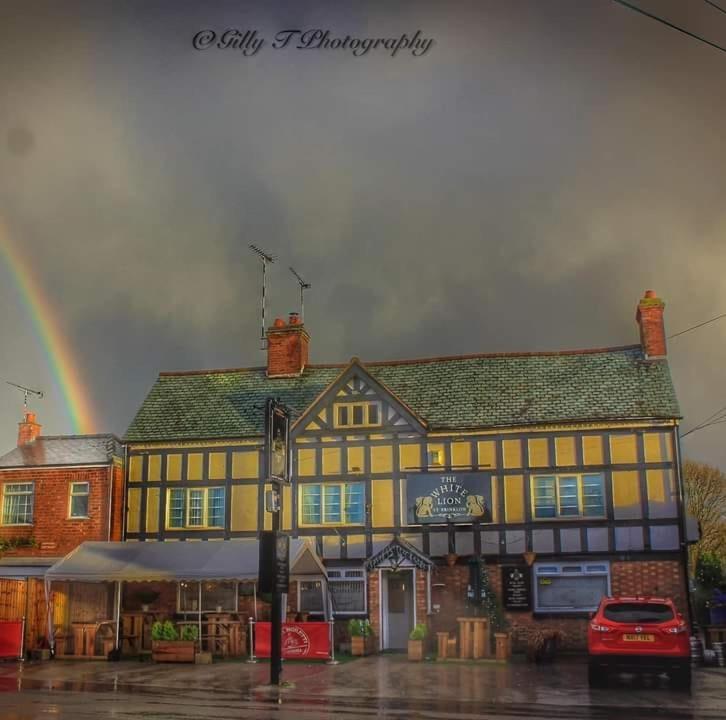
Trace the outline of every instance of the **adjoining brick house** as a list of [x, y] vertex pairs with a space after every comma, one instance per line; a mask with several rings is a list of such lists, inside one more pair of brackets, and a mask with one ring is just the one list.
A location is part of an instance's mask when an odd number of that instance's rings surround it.
[[[15, 620], [26, 616], [26, 647], [31, 650], [38, 644], [40, 636], [47, 636], [47, 612], [43, 575], [50, 566], [86, 540], [120, 540], [122, 536], [124, 492], [123, 447], [114, 435], [42, 436], [34, 412], [27, 412], [19, 426], [17, 447], [0, 457], [0, 620]], [[72, 590], [66, 586], [54, 588], [54, 623], [64, 627], [76, 620], [85, 620], [83, 603], [72, 603], [72, 594], [82, 595], [83, 589], [80, 585]]]
[[[243, 369], [161, 373], [125, 435], [128, 446], [126, 540], [218, 540], [254, 536], [272, 523], [264, 504], [263, 409], [266, 396], [277, 397], [296, 414], [292, 431], [294, 483], [284, 490], [282, 526], [296, 536], [313, 538], [327, 569], [329, 591], [337, 619], [368, 615], [381, 649], [403, 647], [414, 622], [426, 622], [435, 630], [454, 630], [458, 615], [466, 614], [482, 565], [506, 606], [515, 636], [521, 638], [533, 627], [561, 628], [572, 647], [582, 647], [588, 615], [603, 594], [669, 595], [687, 613], [685, 559], [686, 532], [677, 430], [680, 414], [666, 356], [662, 301], [649, 290], [637, 307], [640, 344], [587, 350], [479, 355], [368, 363], [355, 358], [345, 365], [307, 364], [310, 336], [294, 314], [269, 328], [267, 366]], [[326, 604], [324, 580], [300, 580], [290, 598], [292, 609], [321, 614]]]

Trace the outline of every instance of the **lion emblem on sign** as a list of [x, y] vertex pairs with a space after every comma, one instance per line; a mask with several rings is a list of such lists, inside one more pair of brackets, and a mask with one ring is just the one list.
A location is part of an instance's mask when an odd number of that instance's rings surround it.
[[466, 501], [466, 508], [469, 515], [477, 517], [485, 515], [486, 510], [486, 504], [484, 496], [480, 495], [468, 495]]
[[429, 496], [416, 497], [415, 513], [417, 517], [431, 517], [433, 513], [433, 498]]

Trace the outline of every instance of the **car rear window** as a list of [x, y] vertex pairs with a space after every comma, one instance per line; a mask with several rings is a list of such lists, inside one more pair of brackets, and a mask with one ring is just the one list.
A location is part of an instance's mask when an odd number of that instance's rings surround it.
[[674, 619], [674, 614], [672, 609], [669, 605], [654, 603], [613, 603], [605, 606], [604, 611], [604, 617], [609, 620], [616, 622], [627, 623], [657, 623], [664, 622]]

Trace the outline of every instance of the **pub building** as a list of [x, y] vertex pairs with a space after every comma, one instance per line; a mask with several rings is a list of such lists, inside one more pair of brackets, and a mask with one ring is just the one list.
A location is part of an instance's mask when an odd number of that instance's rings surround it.
[[[648, 290], [637, 306], [638, 344], [571, 351], [482, 354], [380, 362], [351, 359], [347, 364], [309, 364], [310, 335], [295, 313], [267, 330], [267, 365], [242, 369], [160, 373], [128, 430], [126, 541], [216, 541], [254, 537], [273, 524], [264, 499], [269, 486], [263, 451], [265, 399], [277, 398], [291, 410], [292, 483], [282, 491], [282, 528], [295, 537], [311, 539], [326, 572], [291, 583], [287, 609], [315, 618], [332, 608], [340, 640], [349, 617], [369, 617], [378, 650], [405, 648], [410, 628], [423, 621], [431, 631], [455, 631], [458, 616], [470, 614], [477, 574], [485, 570], [504, 607], [517, 648], [534, 628], [560, 630], [567, 648], [584, 648], [588, 615], [605, 594], [669, 596], [687, 614], [685, 551], [686, 531], [678, 439], [679, 409], [667, 362], [662, 300]], [[239, 611], [238, 593], [208, 591], [229, 612]]]

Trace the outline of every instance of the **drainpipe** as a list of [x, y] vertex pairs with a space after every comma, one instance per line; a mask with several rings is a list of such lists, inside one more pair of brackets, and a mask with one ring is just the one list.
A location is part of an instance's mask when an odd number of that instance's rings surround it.
[[125, 541], [126, 537], [127, 511], [127, 491], [129, 467], [129, 448], [128, 444], [124, 444], [124, 460], [123, 483], [123, 487], [121, 509], [122, 514], [121, 525], [121, 539]]
[[686, 518], [687, 509], [685, 499], [685, 492], [682, 473], [680, 437], [679, 426], [675, 425], [673, 432], [675, 449], [677, 493], [679, 521], [679, 529], [681, 536], [681, 543], [680, 543], [683, 562], [687, 609], [691, 624], [692, 630], [697, 624], [697, 620], [693, 612], [689, 583], [688, 560], [688, 544]]
[[108, 513], [108, 525], [107, 540], [111, 542], [112, 522], [112, 510], [113, 488], [113, 456], [109, 465], [108, 480], [109, 487], [107, 511]]

